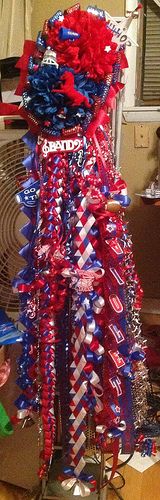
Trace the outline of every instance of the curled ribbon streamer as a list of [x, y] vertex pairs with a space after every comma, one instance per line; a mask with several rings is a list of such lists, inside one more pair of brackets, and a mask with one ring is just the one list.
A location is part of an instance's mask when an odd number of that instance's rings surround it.
[[[90, 384], [92, 391], [92, 393], [95, 398], [95, 409], [96, 413], [98, 413], [103, 410], [103, 405], [100, 399], [101, 398], [103, 394], [103, 390], [101, 385], [100, 384], [100, 379], [93, 369], [90, 372], [90, 376], [89, 378]], [[86, 335], [85, 328], [81, 327], [79, 335], [79, 341], [80, 339], [82, 343], [86, 341], [86, 336], [88, 341], [88, 334]], [[103, 354], [104, 350], [105, 349], [101, 346], [98, 347], [100, 348], [96, 349], [95, 348], [95, 353], [99, 354]], [[78, 317], [81, 321], [84, 311], [83, 307], [81, 307], [78, 312]], [[83, 370], [82, 361], [79, 364], [80, 369]], [[89, 337], [92, 343], [93, 337], [91, 336]], [[86, 386], [86, 382], [84, 382], [84, 387]]]

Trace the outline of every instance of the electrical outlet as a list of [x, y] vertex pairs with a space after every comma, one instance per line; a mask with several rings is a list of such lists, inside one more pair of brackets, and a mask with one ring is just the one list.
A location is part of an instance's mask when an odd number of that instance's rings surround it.
[[149, 126], [148, 126], [145, 124], [136, 124], [134, 128], [134, 144], [135, 148], [148, 148], [149, 146]]

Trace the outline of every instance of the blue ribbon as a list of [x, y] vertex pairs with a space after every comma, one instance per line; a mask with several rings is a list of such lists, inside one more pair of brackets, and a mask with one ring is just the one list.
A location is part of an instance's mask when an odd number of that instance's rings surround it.
[[50, 19], [49, 17], [48, 24], [51, 26], [53, 26], [56, 20], [57, 22], [63, 15], [62, 11], [58, 10]]
[[60, 27], [59, 33], [59, 37], [60, 39], [65, 41], [66, 40], [72, 40], [72, 41], [76, 40], [80, 38], [80, 34], [64, 27], [62, 27], [61, 29]]
[[39, 50], [43, 52], [45, 51], [46, 47], [46, 42], [43, 36], [42, 35], [41, 31], [39, 31], [38, 34], [36, 42], [36, 45], [38, 49]]
[[20, 377], [16, 380], [16, 384], [21, 388], [19, 389], [25, 390], [29, 387], [31, 387], [33, 382], [32, 383], [32, 379], [26, 376], [26, 374], [23, 374], [25, 375]]
[[33, 224], [30, 222], [26, 224], [21, 228], [20, 232], [21, 230], [21, 234], [23, 234], [23, 235], [26, 239], [31, 240], [32, 236], [33, 236], [34, 228]]
[[25, 169], [30, 171], [32, 168], [33, 163], [34, 155], [33, 153], [28, 154], [30, 155], [26, 155], [28, 156], [24, 158], [23, 163], [22, 161], [24, 168], [25, 166]]
[[125, 207], [129, 206], [131, 201], [131, 200], [128, 195], [115, 194], [113, 198], [114, 199], [117, 201], [119, 201], [122, 206]]
[[20, 395], [16, 400], [15, 403], [16, 407], [20, 410], [28, 409], [30, 406], [30, 402], [27, 397], [23, 394], [24, 395]]
[[[83, 481], [89, 482], [93, 480], [94, 478], [94, 476], [92, 474], [88, 473], [81, 472], [79, 478]], [[73, 467], [69, 467], [65, 466], [63, 469], [63, 471], [66, 476], [70, 476], [75, 475], [74, 473], [74, 469]]]
[[139, 350], [135, 351], [133, 351], [130, 356], [131, 360], [139, 361], [143, 360], [142, 361], [145, 359], [145, 355], [144, 352], [143, 352]]
[[23, 142], [27, 145], [30, 150], [35, 151], [35, 149], [37, 141], [37, 137], [34, 135], [29, 131], [22, 137]]

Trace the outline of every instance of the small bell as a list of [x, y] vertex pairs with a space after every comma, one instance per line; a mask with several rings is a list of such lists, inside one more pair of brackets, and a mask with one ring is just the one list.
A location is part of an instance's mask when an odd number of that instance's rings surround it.
[[57, 68], [58, 68], [58, 64], [56, 60], [56, 52], [52, 50], [48, 49], [47, 49], [44, 54], [43, 60], [42, 61], [42, 65], [51, 65], [56, 67]]

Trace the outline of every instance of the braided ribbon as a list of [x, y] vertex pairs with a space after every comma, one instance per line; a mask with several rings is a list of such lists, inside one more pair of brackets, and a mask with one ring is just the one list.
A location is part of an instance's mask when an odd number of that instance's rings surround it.
[[[87, 363], [86, 354], [86, 344], [91, 346], [93, 338], [93, 329], [90, 327], [95, 325], [95, 321], [87, 322], [85, 296], [88, 300], [88, 294], [92, 293], [94, 279], [103, 275], [104, 271], [96, 267], [91, 267], [88, 271], [87, 267], [92, 265], [92, 259], [95, 258], [95, 253], [92, 245], [90, 231], [95, 222], [95, 218], [89, 213], [86, 207], [86, 198], [81, 198], [77, 213], [78, 221], [75, 228], [75, 244], [78, 248], [75, 253], [75, 259], [79, 270], [73, 271], [68, 269], [62, 271], [66, 276], [70, 276], [71, 280], [71, 286], [76, 284], [73, 296], [72, 309], [74, 316], [74, 323], [71, 341], [72, 347], [72, 355], [71, 374], [70, 382], [72, 387], [70, 391], [70, 398], [71, 396], [70, 407], [71, 412], [69, 432], [71, 436], [69, 453], [70, 459], [70, 464], [74, 469], [74, 476], [79, 477], [85, 465], [84, 456], [85, 446], [84, 448], [86, 438], [85, 434], [86, 428], [85, 418], [88, 410], [88, 384], [91, 389], [95, 409], [98, 413], [102, 408], [102, 404], [100, 398], [103, 392], [100, 384], [100, 380], [92, 368], [92, 364]], [[98, 355], [103, 353], [103, 349], [98, 343], [94, 345]], [[87, 375], [88, 369], [89, 365], [89, 372]], [[91, 356], [94, 355], [91, 351]], [[101, 304], [99, 309], [101, 310]]]
[[95, 254], [89, 235], [89, 233], [95, 222], [95, 219], [93, 215], [89, 213], [86, 209], [87, 205], [87, 199], [84, 197], [81, 201], [80, 205], [77, 211], [78, 222], [77, 223], [75, 229], [76, 230], [75, 243], [78, 248], [76, 252], [75, 253], [75, 259], [77, 262], [78, 267], [81, 269], [92, 263], [91, 256], [95, 255]]

